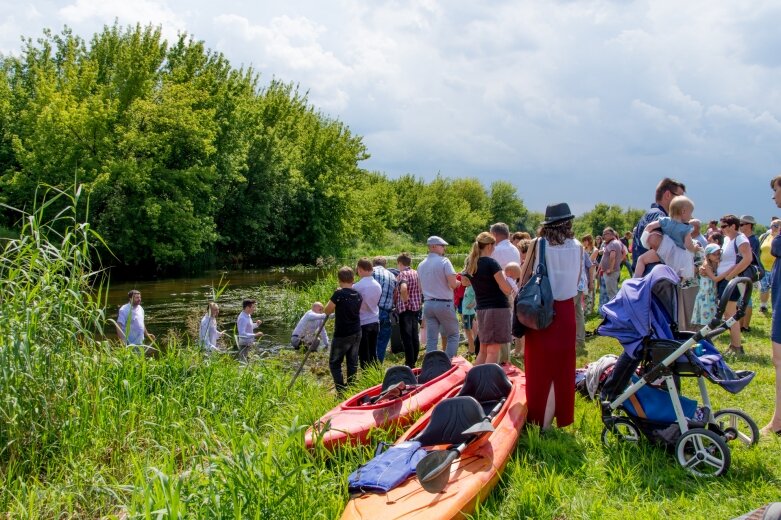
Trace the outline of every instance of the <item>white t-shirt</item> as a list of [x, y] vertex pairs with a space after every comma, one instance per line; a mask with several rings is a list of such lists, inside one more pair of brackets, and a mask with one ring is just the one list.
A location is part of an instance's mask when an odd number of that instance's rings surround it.
[[382, 293], [382, 286], [371, 276], [366, 276], [361, 278], [358, 282], [353, 285], [353, 289], [361, 295], [362, 301], [359, 313], [361, 326], [379, 322], [379, 303]]
[[[145, 327], [144, 320], [144, 311], [140, 304], [134, 308], [129, 302], [121, 307], [118, 313], [117, 323], [126, 336], [126, 344], [131, 345], [143, 345]], [[131, 314], [130, 322], [128, 326], [128, 315]]]
[[[583, 267], [582, 247], [579, 241], [572, 239], [567, 239], [563, 244], [555, 246], [546, 243], [545, 252], [547, 271], [553, 295], [554, 300], [559, 301], [570, 299], [576, 296], [578, 292], [578, 283]], [[535, 267], [540, 261], [538, 255]]]
[[686, 249], [678, 247], [672, 239], [668, 235], [663, 235], [661, 243], [656, 252], [663, 262], [672, 269], [674, 270], [677, 275], [683, 279], [690, 279], [694, 277], [694, 254]]
[[[733, 240], [726, 236], [725, 235], [722, 249], [721, 260], [717, 269], [717, 275], [719, 276], [731, 270], [737, 263], [736, 258], [735, 247], [733, 244]], [[739, 232], [735, 237], [735, 241], [738, 250], [742, 244], [749, 243], [748, 239], [744, 234]]]
[[205, 350], [217, 350], [217, 339], [219, 335], [217, 328], [216, 319], [212, 317], [208, 312], [202, 319], [200, 323], [200, 332], [199, 336], [200, 344]]
[[520, 252], [516, 246], [512, 244], [509, 240], [506, 239], [496, 244], [494, 251], [491, 256], [495, 260], [497, 261], [502, 269], [505, 269], [508, 264], [512, 262], [518, 263], [520, 266]]

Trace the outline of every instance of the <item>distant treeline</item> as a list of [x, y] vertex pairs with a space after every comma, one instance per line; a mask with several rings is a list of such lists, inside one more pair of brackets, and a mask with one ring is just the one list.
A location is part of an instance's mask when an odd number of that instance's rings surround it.
[[[66, 29], [59, 35], [47, 30], [40, 39], [26, 41], [19, 56], [0, 56], [0, 202], [30, 212], [43, 184], [61, 187], [82, 183], [90, 200], [80, 209], [112, 250], [102, 256], [103, 264], [116, 264], [147, 272], [230, 261], [270, 264], [309, 263], [322, 256], [340, 256], [360, 243], [380, 245], [393, 233], [419, 242], [434, 233], [457, 245], [467, 243], [491, 222], [505, 221], [514, 229], [534, 230], [543, 217], [526, 209], [513, 184], [499, 180], [487, 187], [475, 178], [451, 179], [440, 176], [429, 182], [410, 175], [395, 179], [359, 167], [369, 156], [361, 137], [353, 134], [347, 125], [317, 111], [295, 85], [272, 80], [262, 87], [254, 69], [234, 69], [224, 57], [185, 35], [169, 45], [162, 37], [160, 28], [138, 26], [125, 28], [113, 24], [87, 42]], [[608, 219], [636, 219], [634, 211], [600, 205], [577, 220], [577, 230], [595, 231]], [[19, 214], [5, 208], [0, 214], [0, 228], [19, 228]]]

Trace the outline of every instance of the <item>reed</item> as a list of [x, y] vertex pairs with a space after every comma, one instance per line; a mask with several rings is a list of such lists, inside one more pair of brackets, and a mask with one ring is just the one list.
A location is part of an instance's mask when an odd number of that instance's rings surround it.
[[[289, 352], [241, 367], [229, 356], [204, 357], [187, 339], [169, 338], [156, 359], [96, 339], [105, 320], [105, 291], [100, 284], [100, 271], [90, 264], [89, 246], [101, 239], [78, 221], [72, 208], [84, 203], [81, 193], [50, 190], [43, 203], [28, 214], [20, 237], [3, 243], [0, 271], [3, 281], [0, 308], [0, 518], [338, 518], [348, 498], [346, 480], [350, 472], [370, 457], [374, 447], [346, 447], [334, 453], [304, 449], [303, 430], [338, 402], [327, 375], [322, 372], [323, 354], [312, 356], [319, 361], [299, 379], [290, 392], [286, 388], [301, 354]], [[733, 464], [727, 476], [712, 481], [690, 478], [667, 453], [648, 445], [605, 447], [598, 441], [602, 423], [595, 404], [578, 397], [575, 426], [547, 434], [527, 426], [498, 486], [476, 510], [473, 518], [730, 518], [779, 498], [781, 439], [765, 439], [755, 448], [733, 447]], [[774, 377], [769, 354], [769, 319], [757, 313], [744, 345], [749, 354], [732, 365], [757, 371], [756, 380], [736, 396], [714, 388], [712, 394], [716, 407], [742, 407], [762, 425], [770, 417]], [[291, 285], [275, 305], [294, 320], [311, 301], [328, 299], [336, 281], [330, 276], [308, 285]], [[579, 365], [620, 348], [614, 340], [599, 337], [588, 340], [588, 356], [579, 357]], [[381, 381], [383, 368], [361, 371], [356, 390]], [[395, 439], [398, 429], [373, 432], [373, 441]], [[697, 395], [692, 381], [684, 381], [684, 395]], [[598, 318], [591, 318], [589, 328], [597, 326]]]

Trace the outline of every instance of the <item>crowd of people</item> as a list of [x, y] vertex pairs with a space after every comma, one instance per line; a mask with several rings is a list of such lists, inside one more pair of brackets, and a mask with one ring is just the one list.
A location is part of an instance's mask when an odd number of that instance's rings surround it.
[[[394, 268], [388, 268], [386, 257], [360, 258], [355, 268], [343, 266], [337, 272], [339, 286], [325, 305], [315, 301], [293, 330], [291, 342], [294, 347], [329, 348], [329, 367], [338, 393], [352, 383], [359, 368], [384, 361], [393, 324], [397, 320], [406, 365], [415, 368], [423, 341], [426, 353], [439, 348], [441, 338], [444, 350], [451, 359], [457, 352], [463, 327], [469, 355], [475, 355], [474, 363], [508, 363], [512, 354], [523, 357], [527, 381], [528, 421], [546, 428], [567, 426], [574, 421], [574, 375], [576, 355], [585, 352], [585, 318], [617, 295], [623, 267], [633, 277], [644, 277], [658, 264], [670, 266], [680, 278], [678, 328], [695, 331], [715, 317], [719, 300], [728, 282], [743, 273], [753, 261], [762, 263], [766, 272], [760, 283], [760, 311], [766, 313], [778, 306], [781, 295], [781, 270], [772, 270], [776, 258], [781, 257], [781, 220], [773, 216], [767, 232], [758, 237], [754, 234], [755, 218], [730, 214], [709, 222], [707, 229], [693, 215], [695, 207], [683, 183], [666, 177], [656, 186], [655, 201], [633, 229], [622, 234], [608, 226], [597, 237], [587, 234], [576, 240], [573, 229], [573, 216], [567, 203], [550, 204], [535, 238], [524, 232], [511, 233], [507, 225], [499, 222], [477, 235], [461, 272], [457, 272], [445, 254], [448, 243], [438, 235], [427, 238], [428, 254], [414, 270], [410, 253], [399, 254]], [[529, 328], [513, 336], [514, 301], [519, 290], [535, 275], [541, 260], [545, 266], [553, 297], [554, 323], [540, 330]], [[145, 337], [155, 339], [145, 328], [140, 292], [130, 291], [127, 304], [121, 307], [116, 325], [119, 338], [129, 344], [142, 344]], [[781, 312], [772, 317], [773, 360], [776, 372], [776, 402], [773, 418], [763, 431], [781, 434]], [[239, 354], [242, 358], [262, 333], [256, 330], [261, 320], [251, 320], [256, 301], [247, 298], [237, 319]], [[216, 350], [218, 305], [211, 302], [200, 324], [200, 342], [206, 350]], [[730, 344], [725, 354], [741, 356], [744, 352], [740, 334], [751, 328], [751, 304], [743, 320], [730, 329]], [[620, 359], [613, 372], [635, 370], [637, 359]], [[776, 204], [781, 209], [781, 175], [770, 182]], [[739, 294], [735, 291], [726, 306], [726, 316], [734, 315]], [[323, 325], [330, 315], [334, 317], [333, 336], [330, 341]], [[603, 400], [619, 390], [606, 387]]]

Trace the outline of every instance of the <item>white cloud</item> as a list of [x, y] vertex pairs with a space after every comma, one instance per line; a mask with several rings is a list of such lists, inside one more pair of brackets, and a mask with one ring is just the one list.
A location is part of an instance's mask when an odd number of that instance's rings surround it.
[[778, 51], [781, 10], [772, 0], [751, 3], [657, 0], [651, 2], [503, 0], [486, 5], [468, 0], [339, 0], [324, 2], [297, 0], [235, 4], [185, 0], [68, 0], [35, 0], [25, 3], [6, 2], [10, 15], [0, 23], [0, 51], [18, 51], [18, 34], [36, 37], [44, 26], [57, 29], [67, 22], [85, 38], [116, 18], [123, 24], [136, 22], [162, 24], [167, 36], [186, 28], [209, 47], [224, 52], [235, 66], [253, 66], [265, 82], [274, 77], [299, 84], [318, 108], [346, 122], [366, 143], [373, 157], [363, 166], [396, 175], [407, 172], [430, 177], [436, 174], [481, 176], [487, 183], [499, 178], [515, 181], [528, 205], [540, 210], [552, 199], [569, 199], [573, 207], [585, 208], [598, 201], [645, 207], [659, 177], [668, 173], [683, 178], [693, 196], [702, 194], [697, 206], [706, 216], [723, 213], [724, 195], [714, 188], [721, 178], [768, 176], [778, 171], [781, 155], [778, 145], [781, 114], [781, 63]]
[[162, 27], [164, 37], [170, 40], [175, 39], [177, 34], [186, 30], [186, 24], [181, 15], [172, 10], [165, 2], [157, 2], [153, 0], [77, 0], [74, 2], [64, 6], [58, 12], [64, 22], [74, 26], [81, 26], [88, 22], [97, 22], [105, 24], [112, 24], [116, 18], [121, 24], [132, 24], [136, 23], [158, 25]]

